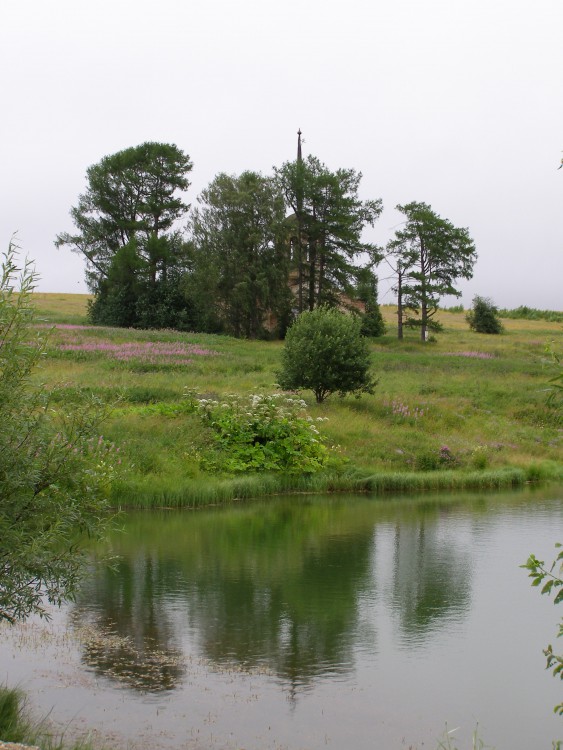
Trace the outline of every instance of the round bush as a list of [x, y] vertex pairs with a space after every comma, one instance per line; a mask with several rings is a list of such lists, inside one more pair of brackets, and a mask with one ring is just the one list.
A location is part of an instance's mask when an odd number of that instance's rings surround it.
[[334, 392], [342, 396], [348, 393], [353, 393], [358, 396], [365, 392], [372, 393], [377, 382], [370, 374], [370, 355], [367, 342], [361, 335], [361, 321], [354, 316], [345, 314], [333, 308], [321, 307], [302, 313], [287, 332], [282, 358], [282, 370], [277, 374], [280, 386], [287, 390], [313, 390], [318, 404]]
[[478, 296], [474, 296], [472, 309], [468, 312], [466, 319], [471, 329], [479, 333], [494, 334], [502, 334], [503, 328], [499, 315], [499, 310], [490, 299]]

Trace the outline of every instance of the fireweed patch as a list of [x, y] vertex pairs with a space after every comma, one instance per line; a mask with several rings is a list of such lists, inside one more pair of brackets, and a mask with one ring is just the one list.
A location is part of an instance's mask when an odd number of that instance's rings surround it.
[[390, 404], [386, 404], [391, 408], [392, 415], [400, 420], [404, 419], [407, 420], [413, 420], [415, 421], [424, 416], [425, 410], [419, 406], [412, 407], [398, 399], [394, 399]]
[[133, 361], [146, 364], [155, 365], [169, 364], [180, 365], [191, 364], [196, 357], [218, 356], [217, 352], [193, 344], [177, 342], [127, 342], [117, 343], [106, 340], [86, 340], [68, 337], [61, 343], [56, 345], [57, 350], [63, 352], [92, 353], [99, 353], [113, 359], [126, 362]]

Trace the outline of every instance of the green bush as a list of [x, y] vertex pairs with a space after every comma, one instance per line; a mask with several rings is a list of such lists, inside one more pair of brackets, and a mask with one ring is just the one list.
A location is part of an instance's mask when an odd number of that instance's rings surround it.
[[386, 331], [385, 324], [378, 301], [378, 280], [374, 273], [368, 268], [363, 268], [358, 270], [357, 275], [356, 294], [358, 299], [364, 303], [365, 307], [365, 311], [360, 316], [362, 321], [361, 330], [362, 335], [369, 337], [379, 337], [384, 335]]
[[216, 450], [203, 462], [206, 468], [236, 473], [243, 472], [282, 472], [290, 474], [315, 472], [323, 468], [328, 458], [328, 451], [312, 418], [305, 413], [305, 401], [282, 394], [268, 395], [251, 395], [245, 398], [234, 394], [221, 401], [210, 399], [196, 399], [196, 408], [203, 420], [212, 430]]
[[473, 306], [466, 316], [466, 319], [471, 329], [479, 333], [492, 334], [499, 334], [503, 332], [503, 327], [500, 318], [499, 310], [490, 299], [478, 296], [475, 296], [473, 300]]
[[351, 393], [359, 396], [363, 393], [372, 393], [377, 382], [370, 374], [370, 354], [366, 340], [361, 335], [361, 321], [355, 316], [345, 314], [333, 308], [321, 307], [301, 314], [288, 331], [282, 356], [282, 368], [277, 375], [279, 384], [283, 389], [290, 390], [308, 389], [314, 392], [318, 404], [334, 392], [342, 396]]

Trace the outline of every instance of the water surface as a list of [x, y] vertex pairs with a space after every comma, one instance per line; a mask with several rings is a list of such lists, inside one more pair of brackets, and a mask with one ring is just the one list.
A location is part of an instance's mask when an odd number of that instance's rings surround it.
[[70, 721], [70, 734], [93, 727], [112, 747], [279, 750], [435, 748], [447, 722], [461, 748], [470, 746], [469, 738], [476, 725], [487, 744], [513, 750], [548, 749], [563, 731], [551, 708], [560, 700], [560, 682], [546, 672], [542, 648], [555, 639], [560, 611], [531, 587], [521, 565], [530, 553], [552, 560], [555, 541], [562, 541], [563, 491], [545, 490], [495, 495], [420, 498], [314, 497], [278, 498], [228, 509], [128, 514], [123, 520], [123, 531], [112, 536], [110, 550], [118, 556], [112, 568], [94, 563], [77, 602], [56, 613], [50, 627], [39, 622], [1, 631], [0, 678], [28, 689], [32, 702], [61, 726]]

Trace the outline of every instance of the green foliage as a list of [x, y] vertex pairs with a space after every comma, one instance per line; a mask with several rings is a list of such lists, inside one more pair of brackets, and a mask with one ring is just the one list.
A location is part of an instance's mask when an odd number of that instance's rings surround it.
[[415, 468], [420, 471], [433, 471], [439, 469], [453, 469], [457, 463], [457, 459], [448, 446], [442, 445], [438, 451], [428, 452], [424, 452], [416, 456], [415, 463]]
[[362, 323], [361, 330], [362, 335], [370, 337], [379, 337], [385, 334], [386, 328], [378, 301], [378, 280], [376, 275], [368, 268], [362, 268], [357, 271], [356, 294], [357, 298], [365, 304], [365, 311], [361, 316]]
[[[304, 474], [317, 472], [327, 463], [328, 451], [313, 420], [305, 412], [306, 404], [302, 400], [282, 394], [267, 395], [251, 395], [245, 398], [233, 394], [220, 401], [211, 399], [195, 399], [195, 406], [203, 421], [212, 430], [216, 449], [212, 458], [206, 461], [208, 468], [234, 473], [249, 472], [283, 472], [289, 474]], [[194, 399], [194, 394], [189, 394], [190, 401]]]
[[57, 247], [66, 246], [85, 257], [87, 282], [95, 297], [90, 313], [92, 321], [121, 326], [139, 325], [138, 314], [147, 304], [139, 299], [166, 282], [170, 272], [185, 265], [184, 247], [180, 237], [174, 230], [174, 225], [189, 209], [178, 194], [189, 187], [187, 176], [192, 167], [189, 157], [174, 145], [148, 142], [105, 157], [87, 170], [88, 188], [70, 211], [77, 233], [60, 233], [55, 242]]
[[[525, 565], [520, 566], [529, 571], [528, 575], [532, 580], [532, 586], [541, 587], [540, 593], [548, 595], [554, 594], [554, 605], [563, 602], [563, 545], [557, 542], [556, 547], [559, 551], [551, 565], [547, 567], [544, 561], [538, 559], [532, 554], [528, 559]], [[547, 660], [546, 668], [551, 669], [553, 674], [563, 680], [563, 655], [554, 653], [552, 646], [548, 645], [544, 652]], [[554, 711], [563, 717], [563, 702], [554, 707]], [[559, 624], [558, 637], [563, 636], [563, 617]]]
[[196, 328], [200, 330], [223, 330], [237, 337], [258, 338], [268, 336], [268, 328], [277, 328], [282, 336], [288, 323], [291, 307], [291, 294], [288, 284], [288, 240], [283, 197], [272, 179], [247, 171], [238, 176], [218, 174], [198, 199], [199, 207], [194, 210], [191, 222], [192, 237], [190, 246], [191, 272], [186, 278], [187, 295], [193, 300], [198, 317]]
[[99, 436], [99, 426], [107, 411], [96, 398], [55, 413], [51, 405], [49, 392], [33, 379], [34, 371], [44, 357], [48, 333], [35, 327], [35, 309], [30, 299], [36, 276], [27, 261], [21, 270], [16, 266], [16, 249], [11, 242], [2, 264], [0, 283], [0, 472], [0, 540], [0, 620], [24, 619], [34, 613], [45, 615], [44, 600], [58, 604], [75, 592], [81, 565], [81, 558], [78, 544], [80, 533], [99, 536], [107, 526], [107, 494], [114, 472], [114, 447]]
[[471, 329], [479, 333], [492, 334], [499, 334], [503, 332], [503, 326], [500, 319], [499, 310], [490, 299], [479, 296], [474, 296], [472, 303], [472, 309], [466, 314], [466, 319]]
[[489, 464], [489, 450], [487, 446], [481, 445], [477, 445], [473, 450], [471, 454], [471, 463], [474, 468], [479, 470], [483, 470], [487, 468]]
[[563, 410], [563, 363], [560, 356], [554, 350], [551, 344], [546, 347], [546, 353], [549, 357], [548, 364], [553, 374], [548, 381], [548, 397], [547, 401], [549, 406], [555, 409], [559, 416]]
[[352, 392], [358, 397], [363, 393], [372, 393], [377, 382], [370, 374], [370, 355], [366, 340], [360, 335], [361, 321], [354, 316], [345, 314], [333, 308], [321, 307], [302, 313], [288, 331], [282, 356], [282, 368], [278, 375], [278, 381], [282, 388], [289, 390], [309, 389], [314, 392], [318, 404], [333, 393], [338, 393], [342, 396]]
[[440, 465], [439, 462], [439, 457], [433, 452], [423, 452], [416, 456], [415, 463], [415, 470], [424, 472], [433, 471], [438, 469]]

